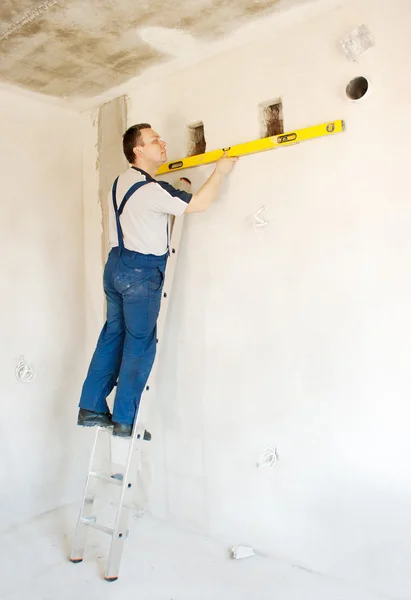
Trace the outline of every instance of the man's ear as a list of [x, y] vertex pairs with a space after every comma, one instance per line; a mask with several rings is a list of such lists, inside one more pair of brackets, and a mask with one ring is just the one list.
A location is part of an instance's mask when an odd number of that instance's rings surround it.
[[133, 152], [137, 158], [140, 154], [141, 156], [141, 151], [138, 146], [137, 146], [133, 148]]

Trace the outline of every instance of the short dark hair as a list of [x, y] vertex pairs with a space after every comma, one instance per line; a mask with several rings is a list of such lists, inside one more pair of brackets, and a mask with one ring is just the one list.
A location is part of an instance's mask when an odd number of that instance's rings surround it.
[[142, 144], [141, 135], [141, 130], [146, 129], [150, 129], [151, 125], [147, 123], [142, 123], [131, 126], [127, 130], [123, 136], [123, 151], [126, 158], [129, 163], [133, 164], [135, 161], [135, 154], [133, 150], [137, 145]]

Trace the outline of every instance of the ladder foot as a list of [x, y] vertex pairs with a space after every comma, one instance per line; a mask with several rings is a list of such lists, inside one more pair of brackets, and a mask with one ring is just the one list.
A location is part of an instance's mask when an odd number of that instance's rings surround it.
[[119, 578], [117, 577], [104, 577], [105, 580], [109, 582], [113, 582], [117, 580]]
[[84, 560], [81, 558], [76, 558], [78, 559], [70, 558], [69, 561], [75, 564], [81, 563]]

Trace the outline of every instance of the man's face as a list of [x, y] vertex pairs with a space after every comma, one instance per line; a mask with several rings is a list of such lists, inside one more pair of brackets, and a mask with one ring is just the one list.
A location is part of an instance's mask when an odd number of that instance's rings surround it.
[[166, 143], [161, 139], [160, 135], [153, 130], [148, 128], [141, 130], [141, 145], [136, 146], [134, 150], [137, 158], [143, 158], [149, 162], [159, 166], [167, 162]]

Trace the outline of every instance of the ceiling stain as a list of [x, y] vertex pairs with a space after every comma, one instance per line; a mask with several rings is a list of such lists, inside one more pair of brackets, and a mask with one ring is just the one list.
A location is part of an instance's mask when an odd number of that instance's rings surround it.
[[[175, 0], [167, 5], [163, 0], [93, 0], [87, 0], [87, 11], [83, 0], [61, 0], [49, 6], [38, 0], [1, 0], [0, 9], [0, 80], [20, 85], [31, 90], [61, 97], [81, 96], [86, 97], [97, 95], [140, 74], [149, 67], [171, 59], [167, 51], [161, 52], [142, 40], [137, 31], [146, 27], [159, 27], [182, 30], [202, 42], [217, 40], [252, 19], [273, 13], [277, 9], [280, 0]], [[35, 14], [44, 4], [45, 8], [37, 18], [24, 22], [26, 15]], [[15, 30], [2, 40], [1, 35], [17, 24]]]

